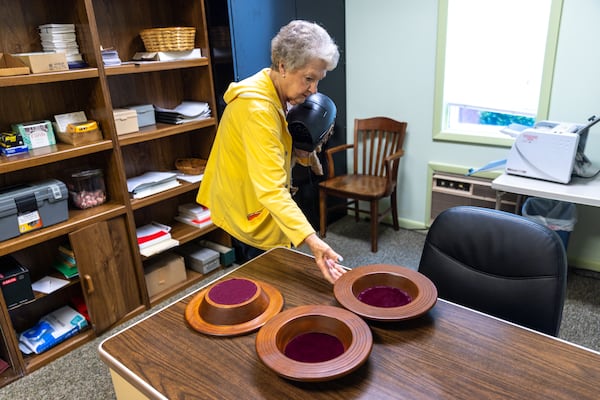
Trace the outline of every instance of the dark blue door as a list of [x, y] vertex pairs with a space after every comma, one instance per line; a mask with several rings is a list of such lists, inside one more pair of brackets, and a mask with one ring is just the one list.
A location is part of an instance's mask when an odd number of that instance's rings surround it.
[[263, 68], [270, 66], [270, 43], [272, 38], [282, 26], [286, 25], [295, 15], [295, 0], [228, 0], [234, 72], [234, 80], [238, 81], [254, 74]]

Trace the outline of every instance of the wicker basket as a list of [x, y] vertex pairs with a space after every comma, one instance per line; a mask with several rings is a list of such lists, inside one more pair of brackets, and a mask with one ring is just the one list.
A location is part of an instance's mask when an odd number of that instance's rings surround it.
[[203, 173], [206, 165], [207, 160], [196, 158], [180, 158], [182, 159], [177, 159], [175, 163], [176, 169], [185, 174], [194, 175], [198, 175]]
[[167, 28], [154, 28], [142, 30], [140, 34], [147, 52], [182, 51], [192, 50], [194, 47], [195, 33], [196, 29], [193, 27], [169, 27]]

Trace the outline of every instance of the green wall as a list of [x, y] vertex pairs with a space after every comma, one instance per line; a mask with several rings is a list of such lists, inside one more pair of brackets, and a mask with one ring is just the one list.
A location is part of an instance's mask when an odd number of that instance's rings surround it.
[[[381, 115], [408, 122], [408, 132], [399, 180], [399, 213], [402, 226], [408, 228], [426, 228], [429, 219], [431, 163], [453, 166], [459, 170], [482, 166], [493, 160], [506, 158], [508, 148], [437, 141], [432, 140], [433, 109], [437, 24], [437, 0], [378, 0], [372, 3], [361, 0], [346, 0], [347, 116], [347, 126], [353, 126], [353, 119]], [[600, 53], [596, 51], [600, 30], [597, 18], [600, 13], [600, 2], [593, 0], [564, 0], [549, 114], [549, 119], [560, 121], [582, 122], [592, 115], [600, 113], [598, 98], [600, 91]], [[571, 265], [600, 271], [600, 208], [578, 206], [579, 220], [570, 238], [568, 253]], [[600, 128], [597, 124], [591, 131], [588, 140], [586, 154], [594, 162], [600, 164]]]

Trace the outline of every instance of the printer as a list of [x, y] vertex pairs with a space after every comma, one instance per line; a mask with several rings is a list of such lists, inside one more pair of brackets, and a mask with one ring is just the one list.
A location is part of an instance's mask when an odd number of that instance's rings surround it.
[[587, 124], [547, 121], [539, 121], [533, 127], [524, 129], [516, 137], [507, 157], [505, 169], [505, 173], [567, 184], [573, 175], [583, 177], [592, 177], [599, 173], [600, 169], [593, 165], [584, 153], [589, 128], [600, 120], [592, 115]]

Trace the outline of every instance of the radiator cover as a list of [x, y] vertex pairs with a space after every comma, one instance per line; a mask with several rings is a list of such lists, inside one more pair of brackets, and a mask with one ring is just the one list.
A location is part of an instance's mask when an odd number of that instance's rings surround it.
[[[496, 202], [496, 190], [492, 189], [491, 184], [491, 179], [467, 176], [456, 174], [441, 172], [434, 172], [432, 177], [431, 196], [431, 212], [430, 217], [432, 222], [443, 210], [451, 207], [464, 205], [484, 207], [494, 209]], [[508, 212], [517, 213], [520, 200], [516, 194], [510, 193], [506, 193], [502, 198], [501, 209]]]

